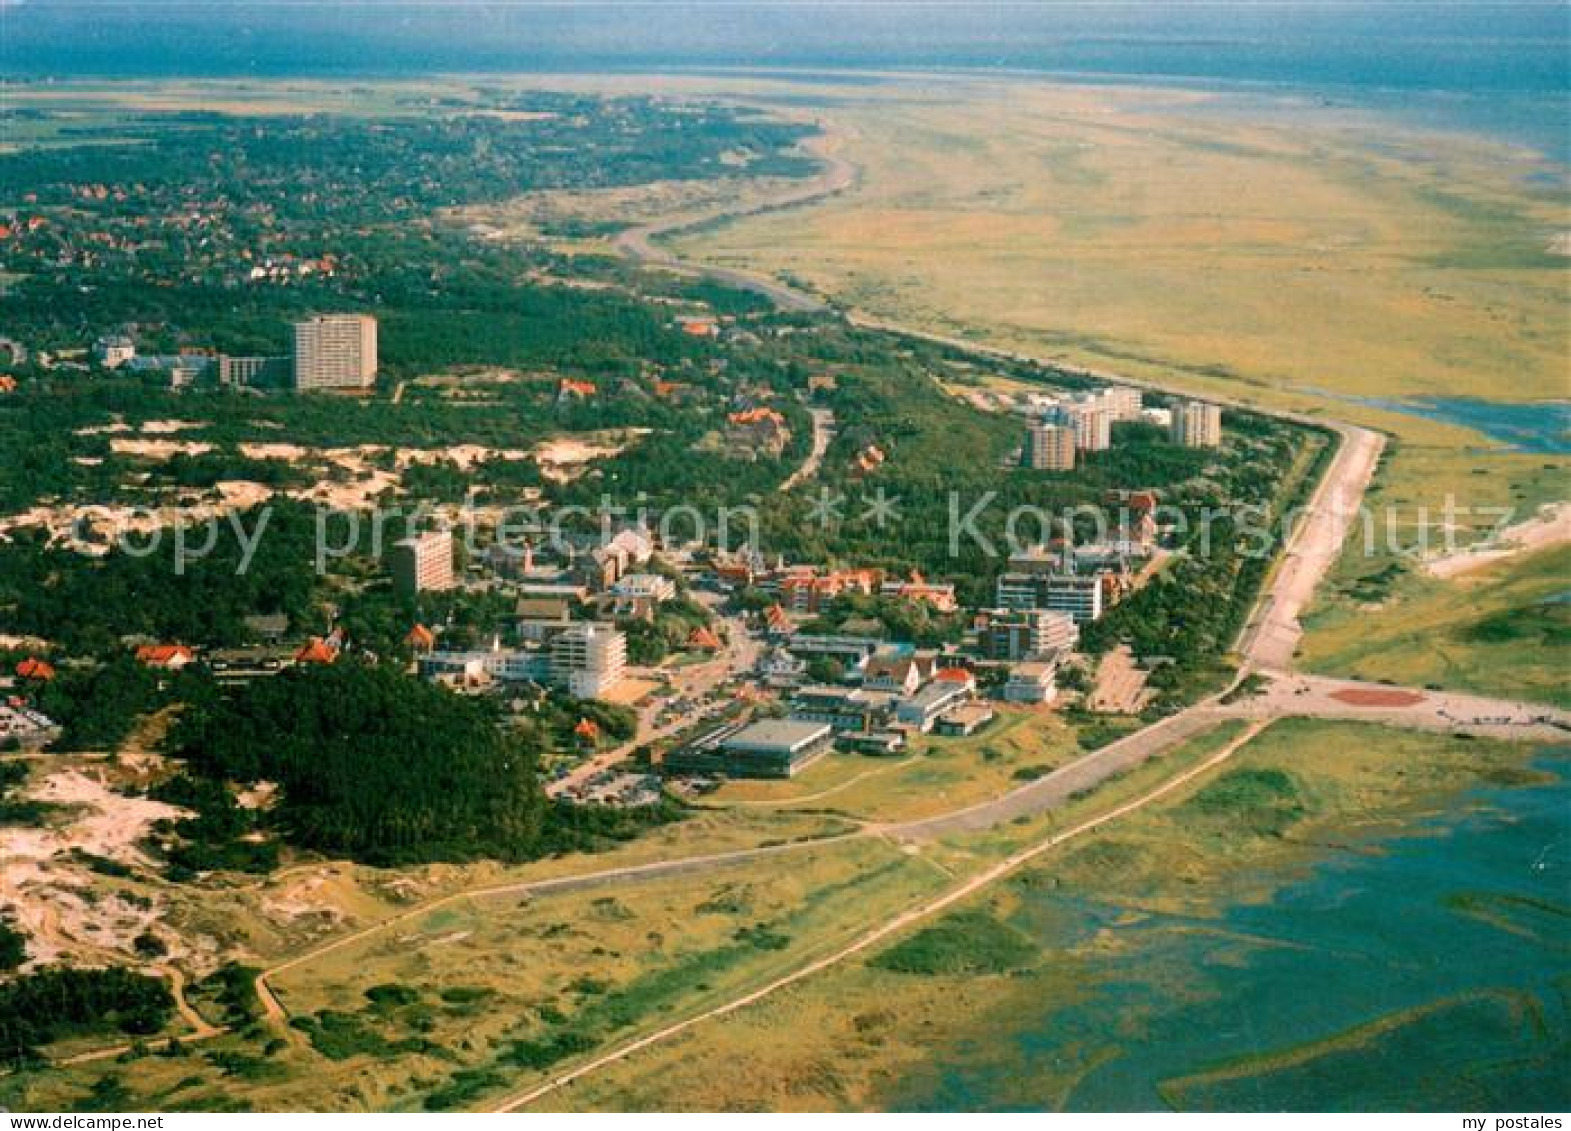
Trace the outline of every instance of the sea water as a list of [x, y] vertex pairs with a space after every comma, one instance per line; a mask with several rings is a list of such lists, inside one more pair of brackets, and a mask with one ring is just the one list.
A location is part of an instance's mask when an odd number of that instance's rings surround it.
[[1112, 932], [1116, 942], [1076, 959], [1077, 981], [1091, 989], [1070, 1003], [1022, 978], [1020, 999], [988, 1016], [988, 1036], [934, 1049], [931, 1069], [914, 1073], [891, 1091], [890, 1102], [905, 1109], [984, 1109], [1062, 1106], [1070, 1110], [1565, 1109], [1571, 1104], [1571, 1015], [1571, 752], [1561, 751], [1539, 763], [1548, 783], [1478, 789], [1453, 806], [1374, 839], [1325, 844], [1323, 860], [1309, 874], [1287, 879], [1265, 902], [1240, 894], [1214, 918], [1146, 917], [1127, 922], [1124, 907], [1032, 888], [1014, 924], [1038, 935], [1048, 955], [1067, 954], [1097, 931]]

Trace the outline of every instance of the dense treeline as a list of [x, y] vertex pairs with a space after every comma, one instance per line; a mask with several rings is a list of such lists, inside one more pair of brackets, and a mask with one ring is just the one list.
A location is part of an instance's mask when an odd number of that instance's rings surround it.
[[[177, 570], [173, 532], [166, 529], [151, 552], [143, 552], [151, 540], [133, 536], [131, 548], [93, 557], [48, 544], [39, 532], [22, 530], [0, 545], [0, 621], [9, 632], [43, 637], [74, 653], [108, 654], [117, 650], [121, 636], [138, 635], [196, 645], [238, 643], [249, 636], [243, 619], [251, 614], [284, 613], [297, 625], [317, 623], [316, 518], [306, 505], [280, 500], [267, 509], [245, 512], [215, 526], [215, 540], [208, 551], [206, 527], [194, 529], [188, 538], [189, 558]], [[254, 537], [265, 516], [264, 537]]]
[[425, 684], [392, 670], [343, 661], [327, 669], [296, 670], [245, 685], [201, 710], [187, 710], [172, 734], [173, 752], [204, 776], [242, 782], [277, 781], [280, 797], [272, 816], [291, 842], [310, 849], [379, 864], [488, 856], [515, 861], [539, 853], [545, 844], [546, 803], [536, 781], [534, 752], [499, 725], [491, 704]]
[[0, 983], [0, 1061], [17, 1062], [33, 1058], [42, 1046], [71, 1037], [118, 1032], [133, 1036], [145, 1036], [159, 1032], [170, 1019], [174, 1002], [164, 981], [121, 968], [87, 969], [49, 966]]
[[[522, 718], [504, 723], [494, 700], [461, 696], [394, 670], [343, 660], [328, 668], [296, 669], [187, 705], [167, 743], [189, 770], [156, 788], [154, 797], [195, 811], [195, 816], [160, 827], [155, 838], [177, 882], [210, 870], [269, 872], [279, 861], [277, 837], [298, 848], [383, 866], [485, 857], [516, 861], [569, 850], [592, 850], [680, 816], [681, 808], [670, 801], [636, 812], [547, 802], [538, 784], [536, 750], [567, 744], [579, 719], [590, 718], [609, 741], [625, 741], [633, 736], [636, 720], [627, 708], [548, 695]], [[278, 798], [266, 812], [243, 809], [236, 803], [231, 786], [262, 781], [278, 783]]]
[[0, 972], [12, 970], [21, 965], [27, 958], [26, 935], [18, 928], [8, 914], [0, 911]]
[[125, 738], [136, 718], [164, 702], [157, 676], [128, 652], [122, 652], [101, 663], [74, 664], [63, 668], [38, 696], [38, 706], [51, 719], [63, 727], [58, 746], [78, 750], [112, 748]]

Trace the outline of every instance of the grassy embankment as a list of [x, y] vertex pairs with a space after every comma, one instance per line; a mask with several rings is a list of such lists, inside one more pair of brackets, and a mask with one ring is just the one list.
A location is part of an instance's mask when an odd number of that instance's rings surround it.
[[[1411, 822], [1460, 790], [1478, 784], [1526, 784], [1538, 779], [1521, 747], [1408, 733], [1355, 724], [1295, 721], [1276, 724], [1250, 743], [1227, 767], [1103, 830], [1056, 850], [944, 918], [907, 934], [886, 947], [596, 1074], [546, 1099], [544, 1106], [576, 1109], [725, 1108], [737, 1104], [801, 1110], [875, 1108], [897, 1101], [902, 1080], [928, 1077], [944, 1050], [997, 1031], [1025, 1002], [1036, 1016], [1084, 1003], [1097, 993], [1113, 969], [1137, 969], [1151, 919], [1171, 916], [1182, 930], [1201, 930], [1229, 904], [1262, 901], [1334, 853], [1413, 828]], [[1091, 1068], [1122, 1054], [1127, 1041], [1138, 1040], [1140, 1017], [1133, 1013], [1089, 1042], [1067, 1036], [1055, 1051], [1056, 1068], [1044, 1074], [1040, 1055], [1013, 1095], [988, 1097], [989, 1102], [1053, 1107]], [[1165, 773], [1183, 759], [1197, 760], [1227, 741], [1230, 732], [1213, 732], [1171, 756]], [[1094, 805], [1109, 805], [1115, 792], [1137, 792], [1148, 766], [1095, 796]], [[1218, 947], [1238, 958], [1263, 942], [1218, 934]], [[1199, 1082], [1175, 1090], [1174, 1102], [1202, 1102]], [[1168, 989], [1188, 996], [1215, 993], [1208, 981]], [[1331, 1052], [1372, 1036], [1355, 1033], [1326, 1045]], [[1028, 832], [1016, 827], [992, 835], [1012, 842]], [[1422, 1020], [1423, 1013], [1395, 1018], [1387, 1028]], [[1080, 908], [1098, 909], [1089, 929]], [[986, 945], [956, 946], [962, 936]], [[723, 1056], [728, 1072], [710, 1070]]]

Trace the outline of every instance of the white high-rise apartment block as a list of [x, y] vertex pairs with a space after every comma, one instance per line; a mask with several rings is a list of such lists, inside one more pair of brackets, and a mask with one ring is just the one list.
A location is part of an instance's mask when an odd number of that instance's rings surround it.
[[1143, 396], [1141, 390], [1130, 386], [1113, 385], [1106, 388], [1099, 397], [1108, 412], [1110, 419], [1115, 422], [1131, 421], [1139, 419], [1143, 406]]
[[1104, 451], [1111, 447], [1111, 415], [1098, 398], [1088, 398], [1063, 406], [1057, 413], [1058, 422], [1074, 430], [1076, 448], [1081, 451]]
[[1067, 426], [1051, 424], [1035, 424], [1028, 429], [1025, 446], [1024, 466], [1037, 470], [1073, 470], [1075, 466], [1076, 440], [1074, 431]]
[[550, 673], [552, 682], [565, 689], [574, 697], [586, 699], [597, 698], [615, 687], [623, 678], [626, 665], [626, 637], [619, 631], [602, 624], [579, 623], [557, 634], [550, 642]]
[[1194, 448], [1219, 446], [1221, 441], [1221, 411], [1218, 405], [1198, 401], [1176, 402], [1172, 409], [1171, 438], [1175, 444]]
[[422, 592], [452, 589], [455, 583], [453, 539], [450, 531], [443, 530], [424, 533], [394, 543], [389, 552], [391, 571], [395, 588], [406, 594], [413, 595]]
[[373, 317], [362, 315], [328, 315], [293, 324], [294, 346], [293, 355], [295, 386], [297, 390], [369, 388], [374, 382], [377, 370], [377, 323]]

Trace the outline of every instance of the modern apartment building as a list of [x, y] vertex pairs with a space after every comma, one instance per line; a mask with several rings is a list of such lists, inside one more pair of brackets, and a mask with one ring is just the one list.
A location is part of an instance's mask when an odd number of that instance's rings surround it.
[[1024, 465], [1035, 470], [1074, 470], [1076, 454], [1076, 436], [1072, 429], [1063, 425], [1041, 423], [1033, 425], [1028, 429], [1024, 452]]
[[1143, 408], [1143, 395], [1140, 389], [1129, 386], [1113, 385], [1107, 387], [1100, 395], [1101, 401], [1113, 422], [1131, 421], [1139, 419]]
[[553, 637], [550, 642], [550, 677], [552, 682], [578, 698], [597, 698], [615, 687], [623, 678], [626, 666], [626, 639], [623, 633], [606, 625], [593, 623], [576, 624]]
[[1041, 609], [1068, 615], [1078, 624], [1096, 621], [1103, 615], [1106, 589], [1103, 578], [1100, 572], [1091, 575], [1069, 574], [1055, 574], [1046, 576], [1042, 594]]
[[235, 356], [220, 354], [217, 359], [219, 384], [228, 387], [240, 387], [267, 384], [282, 384], [287, 378], [290, 368], [290, 359], [286, 357], [260, 356]]
[[393, 544], [389, 552], [389, 564], [395, 587], [401, 592], [412, 595], [422, 592], [452, 589], [455, 583], [453, 541], [451, 531], [432, 531], [401, 540]]
[[1040, 704], [1051, 702], [1057, 695], [1056, 681], [1057, 665], [1055, 661], [1022, 663], [1013, 669], [1001, 692], [1003, 700], [1010, 702]]
[[295, 388], [301, 391], [328, 389], [366, 389], [373, 385], [377, 370], [377, 324], [374, 318], [363, 315], [328, 315], [293, 324], [294, 346], [293, 353]]
[[1056, 411], [1054, 422], [1072, 430], [1074, 435], [1076, 448], [1081, 451], [1102, 451], [1110, 448], [1112, 416], [1099, 398], [1087, 398], [1060, 406]]
[[1105, 588], [1102, 570], [1095, 573], [1077, 574], [1070, 572], [1036, 573], [1006, 572], [998, 577], [995, 592], [995, 602], [1000, 608], [1017, 611], [1040, 610], [1065, 614], [1078, 624], [1094, 621], [1100, 618], [1104, 610]]
[[1218, 405], [1197, 401], [1177, 402], [1172, 409], [1170, 432], [1172, 442], [1186, 447], [1199, 448], [1218, 447], [1221, 441], [1221, 411]]
[[1032, 609], [998, 610], [988, 615], [987, 623], [978, 630], [978, 646], [983, 655], [991, 659], [1018, 661], [1071, 651], [1078, 642], [1079, 630], [1073, 618], [1066, 613]]

